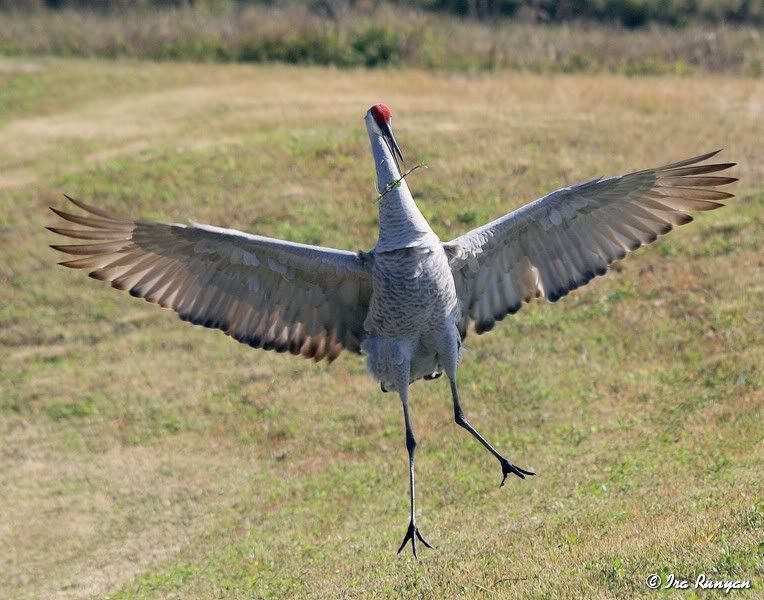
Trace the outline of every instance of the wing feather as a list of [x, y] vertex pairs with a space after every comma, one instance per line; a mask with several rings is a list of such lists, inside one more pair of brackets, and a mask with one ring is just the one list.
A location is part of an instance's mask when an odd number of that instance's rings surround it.
[[711, 188], [736, 182], [737, 178], [710, 174], [730, 169], [735, 163], [698, 164], [716, 155], [719, 150], [652, 169], [646, 169], [618, 177], [602, 178], [558, 190], [445, 244], [463, 313], [460, 330], [464, 336], [471, 321], [478, 333], [489, 330], [505, 315], [518, 311], [522, 303], [540, 295], [553, 302], [605, 272], [613, 261], [669, 232], [672, 228], [693, 221], [687, 211], [714, 210], [734, 194]]
[[84, 244], [57, 244], [52, 246], [55, 250], [78, 257], [59, 263], [69, 268], [90, 269], [90, 277], [110, 282], [112, 286], [176, 312], [181, 319], [210, 328], [216, 328], [250, 346], [333, 361], [343, 349], [358, 353], [365, 333], [363, 327], [371, 293], [371, 281], [365, 264], [357, 253], [293, 243], [195, 223], [190, 226], [124, 219], [75, 199], [66, 197], [86, 214], [75, 214], [51, 208], [62, 219], [89, 229], [47, 228], [64, 237], [90, 241]]

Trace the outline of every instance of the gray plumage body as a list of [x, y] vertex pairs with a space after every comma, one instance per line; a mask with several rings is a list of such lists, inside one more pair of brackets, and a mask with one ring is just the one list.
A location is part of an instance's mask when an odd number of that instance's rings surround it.
[[462, 340], [472, 325], [478, 335], [537, 296], [553, 302], [605, 272], [613, 261], [692, 219], [688, 211], [717, 209], [730, 194], [712, 188], [734, 182], [735, 178], [713, 175], [734, 163], [700, 164], [717, 152], [654, 168], [563, 188], [443, 244], [418, 209], [396, 161], [402, 156], [392, 133], [390, 110], [380, 103], [367, 111], [366, 124], [375, 164], [379, 194], [379, 239], [371, 252], [358, 253], [290, 242], [207, 225], [185, 225], [126, 219], [69, 198], [88, 215], [73, 214], [53, 209], [60, 217], [87, 229], [49, 228], [52, 232], [89, 243], [52, 246], [56, 249], [79, 257], [59, 264], [90, 270], [90, 276], [174, 311], [184, 320], [221, 331], [252, 347], [332, 361], [343, 349], [366, 354], [368, 369], [385, 390], [397, 390], [403, 409], [406, 445], [409, 459], [410, 522], [401, 550], [409, 540], [415, 555], [417, 539], [427, 545], [416, 527], [414, 471], [415, 440], [409, 412], [409, 383], [444, 372], [451, 389], [455, 422], [473, 435], [500, 463], [504, 482], [510, 473], [521, 478], [534, 474], [511, 463], [483, 438], [463, 415], [456, 378]]
[[369, 260], [373, 290], [367, 318], [364, 325], [368, 336], [361, 346], [367, 357], [367, 365], [371, 374], [380, 381], [384, 390], [398, 390], [398, 375], [402, 361], [410, 361], [409, 383], [439, 373], [441, 368], [437, 351], [453, 337], [449, 332], [455, 332], [461, 315], [448, 259], [439, 241], [425, 245], [383, 252], [372, 253]]

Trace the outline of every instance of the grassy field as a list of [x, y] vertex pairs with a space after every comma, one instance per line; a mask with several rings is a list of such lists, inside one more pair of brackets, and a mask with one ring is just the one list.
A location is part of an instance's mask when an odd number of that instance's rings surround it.
[[[0, 59], [0, 476], [0, 591], [11, 598], [205, 598], [348, 597], [617, 598], [651, 596], [643, 582], [649, 573], [753, 580], [760, 595], [764, 581], [764, 164], [764, 81], [729, 77], [631, 78], [615, 76], [451, 75], [404, 71], [18, 59]], [[654, 165], [725, 146], [722, 158], [737, 161], [735, 199], [616, 266], [614, 271], [557, 304], [531, 304], [488, 335], [469, 338], [460, 377], [465, 411], [486, 436], [538, 476], [499, 488], [500, 468], [453, 420], [448, 385], [441, 380], [412, 387], [421, 531], [437, 549], [394, 555], [408, 521], [407, 464], [398, 396], [382, 395], [357, 356], [344, 355], [330, 367], [245, 347], [56, 265], [49, 205], [62, 205], [64, 192], [124, 213], [177, 221], [188, 218], [301, 241], [357, 249], [373, 246], [376, 228], [372, 167], [362, 117], [370, 103], [388, 102], [395, 112], [396, 135], [410, 163], [426, 162], [431, 168], [412, 174], [408, 182], [436, 231], [446, 239], [564, 184]]]

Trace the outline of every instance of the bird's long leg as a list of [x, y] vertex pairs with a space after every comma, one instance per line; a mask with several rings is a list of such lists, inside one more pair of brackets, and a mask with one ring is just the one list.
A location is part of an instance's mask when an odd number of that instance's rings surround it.
[[503, 486], [509, 474], [514, 474], [523, 479], [528, 475], [534, 475], [534, 472], [518, 467], [512, 463], [497, 451], [469, 422], [464, 415], [460, 402], [455, 375], [449, 375], [454, 408], [454, 417], [457, 424], [468, 431], [492, 454], [498, 459], [502, 467], [503, 478], [500, 485]]
[[418, 559], [416, 542], [418, 538], [426, 547], [431, 548], [430, 544], [424, 539], [416, 526], [415, 487], [415, 479], [414, 458], [416, 443], [410, 419], [408, 397], [408, 368], [405, 378], [400, 378], [399, 388], [399, 392], [403, 408], [404, 419], [406, 432], [406, 445], [408, 453], [409, 463], [410, 493], [410, 521], [407, 532], [399, 549], [398, 554], [401, 552], [409, 540], [411, 541], [414, 557]]

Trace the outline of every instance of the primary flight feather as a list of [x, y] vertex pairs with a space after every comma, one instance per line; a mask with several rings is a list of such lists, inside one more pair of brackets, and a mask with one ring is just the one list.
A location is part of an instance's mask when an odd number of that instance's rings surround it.
[[502, 455], [464, 418], [456, 381], [461, 344], [471, 325], [481, 334], [534, 298], [542, 296], [553, 302], [605, 272], [613, 261], [692, 219], [688, 212], [718, 209], [732, 194], [714, 189], [737, 179], [713, 174], [731, 168], [735, 163], [705, 163], [719, 151], [617, 177], [600, 178], [556, 191], [449, 242], [441, 242], [415, 204], [399, 168], [403, 157], [392, 131], [392, 113], [385, 104], [371, 106], [365, 118], [375, 164], [379, 194], [379, 238], [373, 250], [358, 253], [295, 243], [202, 224], [181, 225], [123, 218], [68, 197], [85, 215], [52, 209], [60, 218], [85, 228], [48, 227], [55, 233], [87, 242], [51, 247], [77, 257], [59, 264], [90, 271], [90, 276], [176, 312], [185, 321], [219, 330], [252, 347], [332, 361], [344, 350], [367, 355], [367, 367], [385, 391], [397, 391], [402, 401], [409, 463], [410, 522], [399, 551], [410, 541], [416, 557], [418, 540], [429, 547], [416, 526], [414, 467], [415, 440], [409, 414], [408, 387], [413, 381], [447, 375], [451, 389], [456, 423], [466, 429], [498, 459], [502, 469], [502, 486], [510, 473], [524, 478], [534, 472], [516, 466]]

